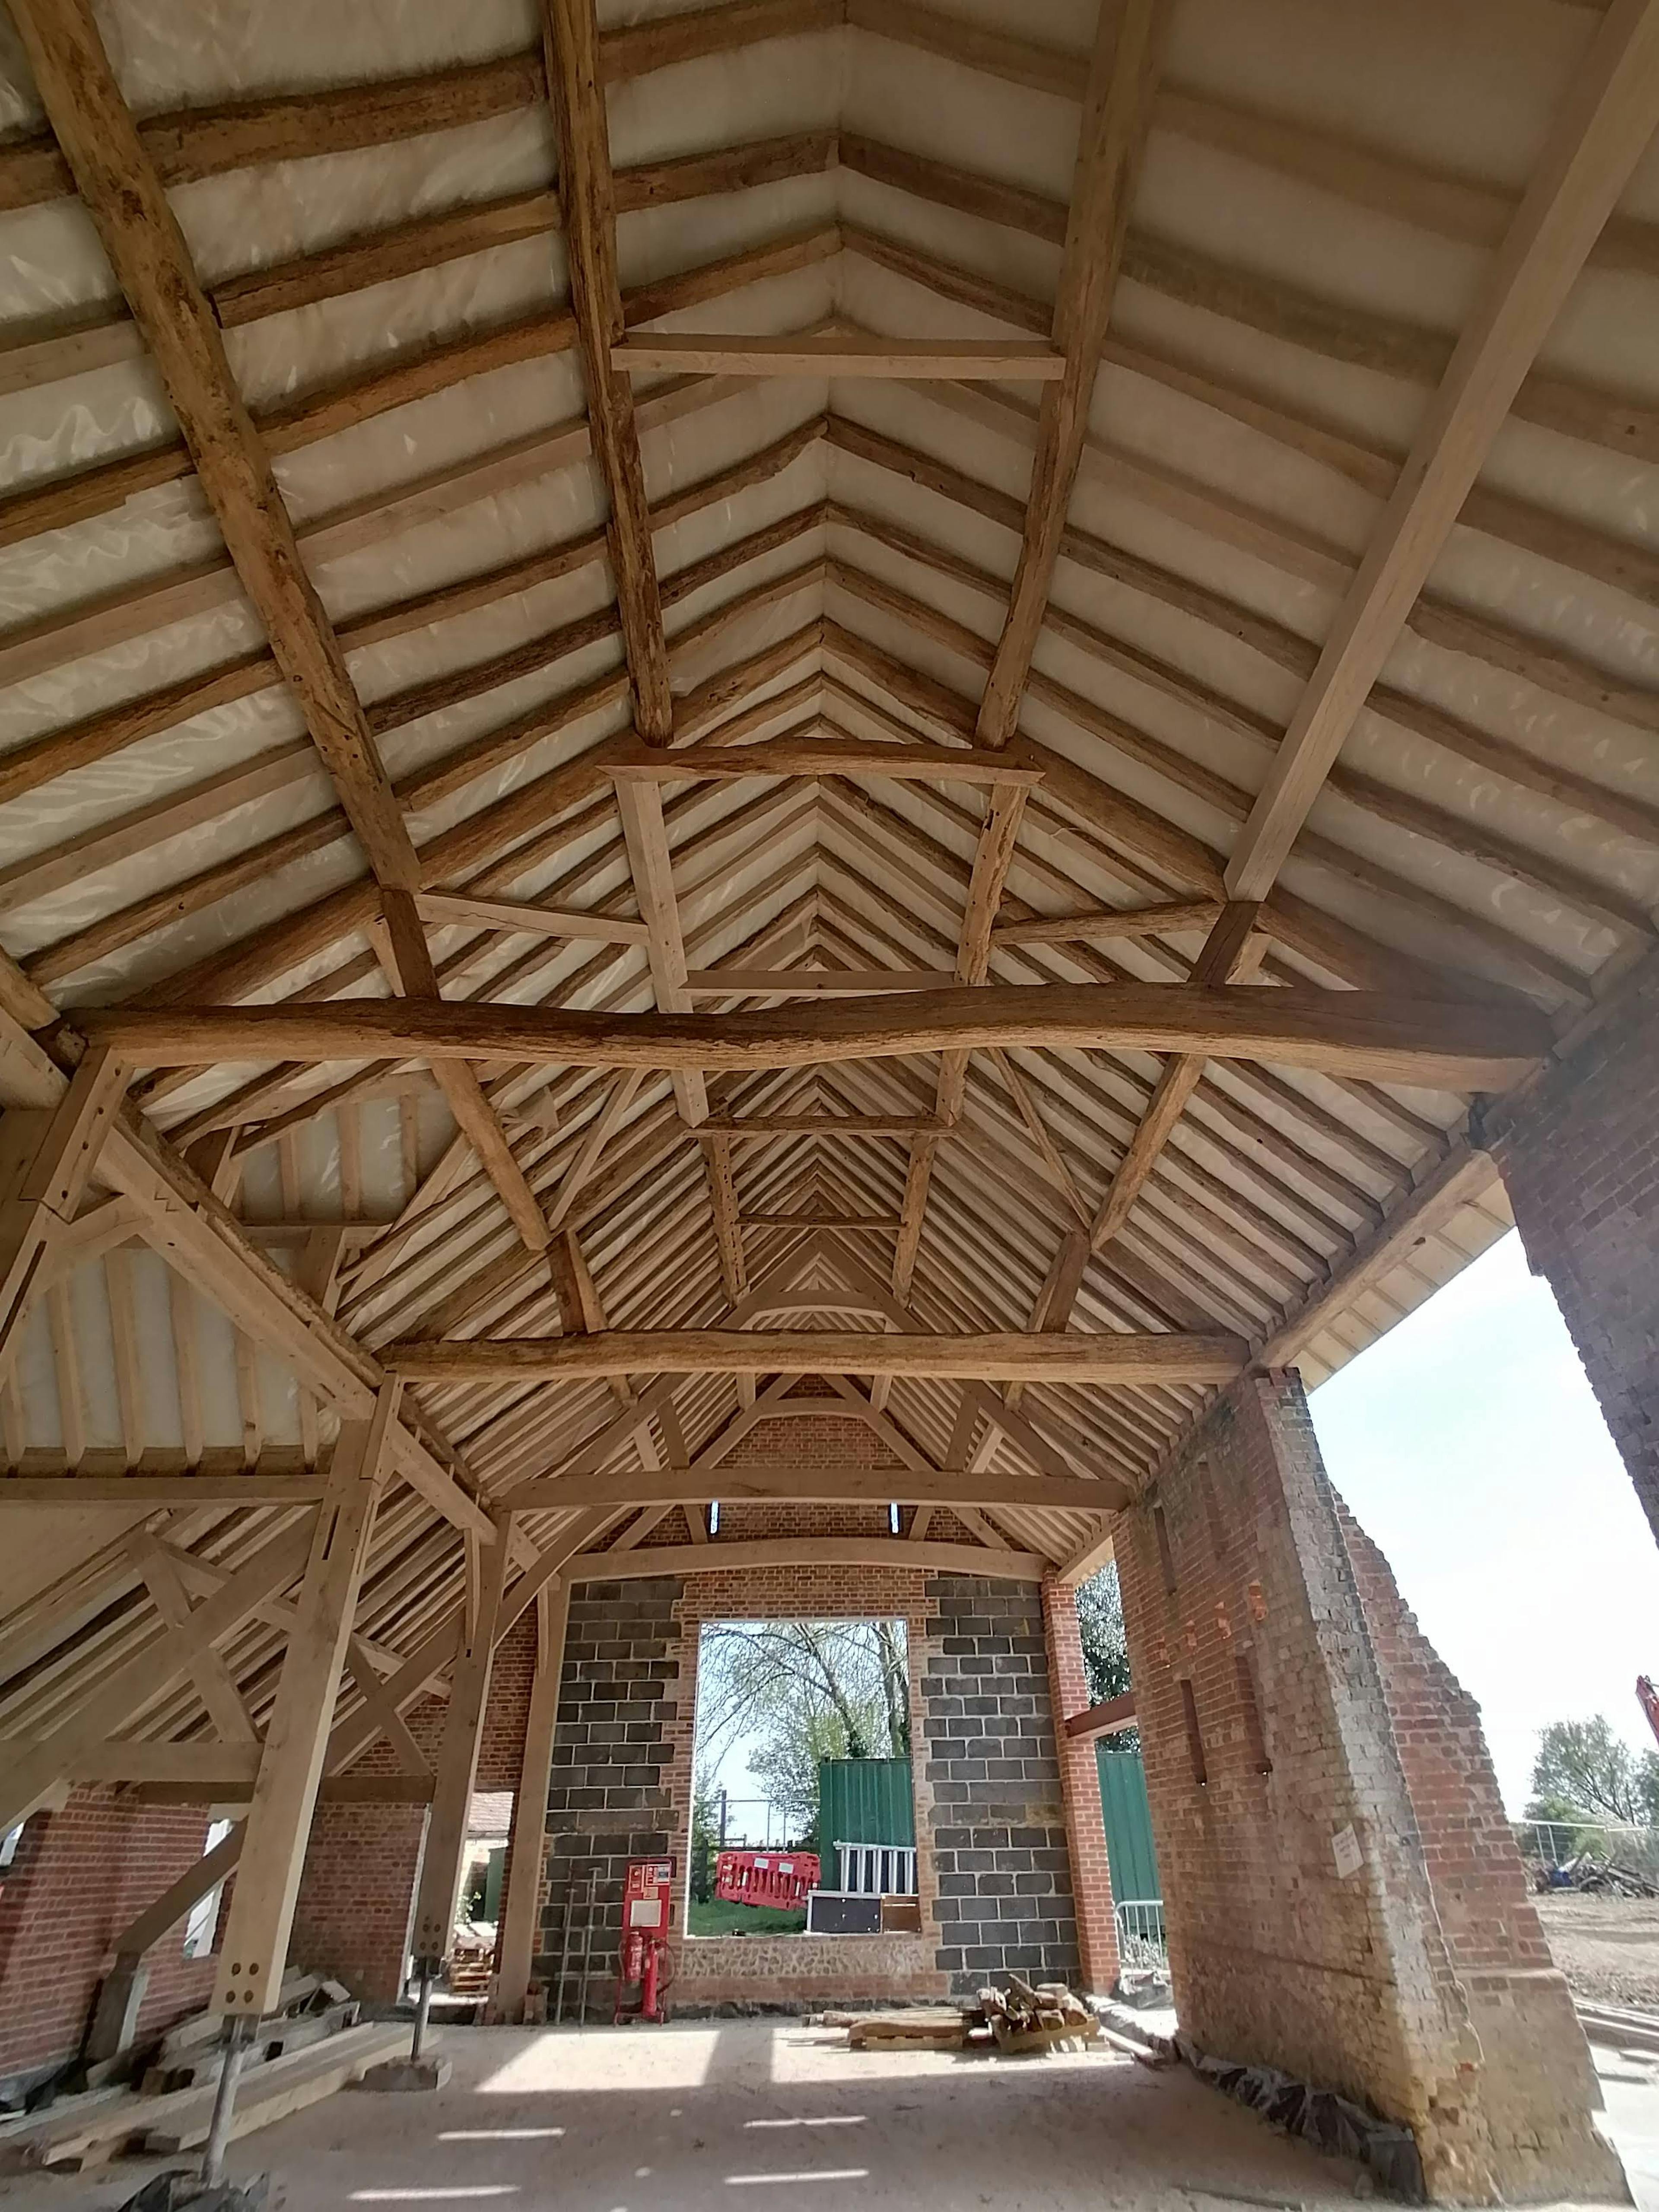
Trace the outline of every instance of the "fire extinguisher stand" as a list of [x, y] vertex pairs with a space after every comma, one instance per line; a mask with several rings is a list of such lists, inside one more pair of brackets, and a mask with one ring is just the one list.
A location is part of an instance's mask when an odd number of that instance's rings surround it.
[[629, 1862], [625, 1885], [614, 2024], [634, 2020], [665, 2025], [669, 2018], [668, 1990], [674, 1975], [669, 1939], [677, 1861], [673, 1856]]

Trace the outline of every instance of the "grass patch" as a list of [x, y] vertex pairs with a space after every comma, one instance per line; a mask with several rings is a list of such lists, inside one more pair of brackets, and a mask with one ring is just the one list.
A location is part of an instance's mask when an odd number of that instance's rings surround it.
[[688, 1933], [692, 1936], [767, 1936], [798, 1932], [805, 1929], [806, 1918], [805, 1908], [789, 1909], [770, 1908], [715, 1899], [702, 1903], [692, 1901], [688, 1909]]

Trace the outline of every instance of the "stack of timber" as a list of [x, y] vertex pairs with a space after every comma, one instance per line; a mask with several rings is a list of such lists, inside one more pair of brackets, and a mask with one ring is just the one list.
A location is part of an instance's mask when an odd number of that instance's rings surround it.
[[494, 1937], [486, 1937], [470, 1927], [458, 1928], [447, 1969], [447, 1986], [453, 1996], [483, 1998], [487, 1993], [494, 1964]]
[[[342, 1984], [312, 1973], [285, 1975], [278, 2009], [259, 2020], [244, 2059], [245, 2070], [325, 2040], [356, 2025], [359, 2006]], [[222, 2064], [223, 2049], [219, 2039], [222, 2015], [204, 2011], [183, 2021], [164, 2036], [139, 2085], [143, 2094], [154, 2096], [216, 2084]]]
[[849, 2049], [854, 2051], [901, 2047], [921, 2047], [957, 2051], [967, 2047], [972, 2022], [969, 2014], [953, 2008], [933, 2009], [920, 2007], [890, 2013], [875, 2013], [860, 2015], [825, 2014], [825, 2025], [847, 2026]]
[[[0, 2125], [0, 2173], [44, 2168], [62, 2172], [82, 2172], [130, 2151], [167, 2155], [198, 2147], [206, 2141], [216, 2093], [213, 2082], [155, 2096], [106, 2091], [58, 2103], [46, 2115]], [[238, 2139], [334, 2094], [380, 2061], [406, 2051], [410, 2037], [407, 2023], [350, 2027], [257, 2066], [240, 2084], [230, 2133]]]
[[1099, 2023], [1083, 2001], [1063, 1984], [1052, 1982], [1033, 1986], [1011, 1973], [1007, 1990], [981, 1989], [978, 2000], [999, 2051], [1015, 2052], [1044, 2051], [1071, 2044], [1092, 2041], [1099, 2038]]
[[992, 2051], [1019, 2055], [1097, 2041], [1102, 2033], [1094, 2014], [1080, 1997], [1060, 1983], [1047, 1983], [1034, 1986], [1011, 1973], [1006, 1989], [983, 1987], [971, 2007], [933, 2008], [919, 2007], [888, 2013], [823, 2014], [822, 2025], [847, 2028], [848, 2048], [854, 2051], [899, 2047]]

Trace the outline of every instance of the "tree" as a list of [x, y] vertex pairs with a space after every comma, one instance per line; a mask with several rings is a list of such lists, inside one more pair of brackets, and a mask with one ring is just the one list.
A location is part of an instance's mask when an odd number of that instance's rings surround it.
[[1132, 1686], [1118, 1574], [1115, 1561], [1078, 1588], [1075, 1599], [1091, 1703], [1101, 1703], [1126, 1692]]
[[1555, 1723], [1541, 1730], [1531, 1781], [1534, 1802], [1528, 1808], [1528, 1819], [1597, 1818], [1626, 1825], [1653, 1826], [1659, 1819], [1659, 1753], [1649, 1749], [1638, 1757], [1614, 1732], [1604, 1715], [1587, 1721]]
[[698, 1680], [697, 1758], [702, 1771], [711, 1772], [733, 1742], [751, 1740], [749, 1770], [799, 1837], [816, 1825], [819, 1759], [908, 1756], [910, 1749], [908, 1656], [904, 1623], [895, 1620], [817, 1622], [788, 1621], [711, 1624], [703, 1630]]

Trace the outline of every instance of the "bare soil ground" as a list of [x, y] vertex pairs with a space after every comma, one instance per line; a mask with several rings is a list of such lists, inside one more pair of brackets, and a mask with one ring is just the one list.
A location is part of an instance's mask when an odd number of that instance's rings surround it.
[[1643, 2008], [1659, 2014], [1659, 1901], [1549, 1892], [1536, 1899], [1549, 1947], [1576, 1997], [1587, 2002]]

